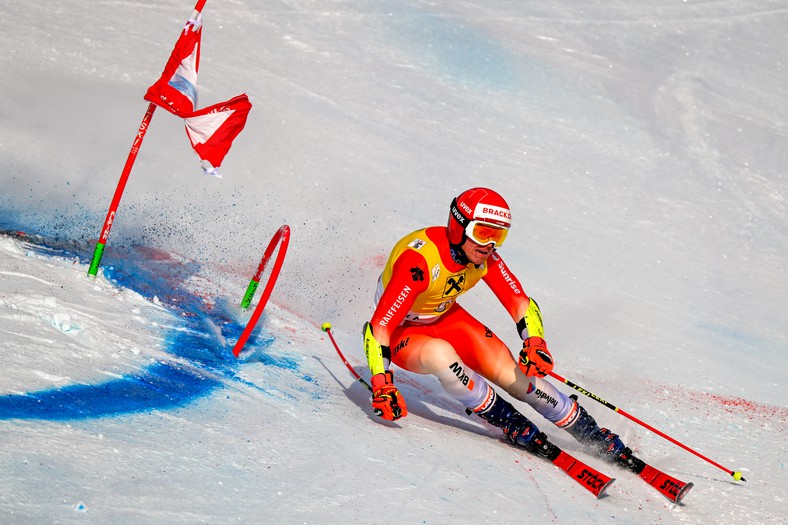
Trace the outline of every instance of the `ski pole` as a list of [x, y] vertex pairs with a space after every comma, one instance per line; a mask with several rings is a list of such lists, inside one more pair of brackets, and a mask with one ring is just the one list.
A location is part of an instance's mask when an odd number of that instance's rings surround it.
[[332, 327], [331, 323], [327, 322], [322, 324], [321, 329], [328, 334], [331, 341], [340, 358], [354, 377], [364, 386], [367, 390], [372, 391], [371, 387], [351, 366], [346, 359], [335, 340], [331, 331]]
[[742, 472], [731, 470], [710, 459], [657, 429], [626, 412], [593, 393], [551, 371], [549, 375], [557, 380], [562, 382], [574, 389], [600, 403], [610, 409], [624, 416], [647, 429], [715, 466], [729, 474], [737, 481], [747, 481], [742, 476]]

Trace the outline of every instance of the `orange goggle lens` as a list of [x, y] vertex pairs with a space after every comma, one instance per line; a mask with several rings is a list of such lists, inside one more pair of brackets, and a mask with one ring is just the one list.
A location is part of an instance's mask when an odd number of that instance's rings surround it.
[[500, 247], [503, 243], [508, 233], [508, 228], [477, 221], [472, 221], [466, 229], [466, 233], [469, 238], [476, 243], [482, 245], [486, 245], [490, 243], [494, 243], [496, 247]]

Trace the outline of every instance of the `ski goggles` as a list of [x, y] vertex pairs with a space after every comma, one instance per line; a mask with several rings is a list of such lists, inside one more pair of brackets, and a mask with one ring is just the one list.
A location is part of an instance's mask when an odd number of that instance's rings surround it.
[[469, 222], [465, 229], [466, 236], [475, 243], [484, 246], [491, 243], [497, 248], [501, 246], [506, 238], [508, 233], [508, 228], [477, 220], [474, 220]]

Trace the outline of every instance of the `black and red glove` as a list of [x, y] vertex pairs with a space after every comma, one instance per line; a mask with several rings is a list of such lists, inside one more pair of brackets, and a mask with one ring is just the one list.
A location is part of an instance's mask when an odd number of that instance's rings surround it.
[[407, 407], [404, 399], [394, 384], [393, 379], [393, 374], [390, 370], [385, 372], [373, 375], [371, 379], [372, 393], [373, 391], [372, 403], [373, 409], [375, 414], [387, 420], [394, 421], [408, 414]]
[[523, 348], [520, 353], [518, 365], [523, 372], [528, 376], [544, 377], [552, 371], [553, 367], [553, 360], [544, 340], [544, 339], [534, 336], [526, 339], [523, 344]]

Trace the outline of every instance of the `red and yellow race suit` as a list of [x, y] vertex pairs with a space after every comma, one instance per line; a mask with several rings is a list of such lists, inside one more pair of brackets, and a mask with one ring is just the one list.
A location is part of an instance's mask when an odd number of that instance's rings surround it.
[[[390, 347], [390, 361], [403, 369], [416, 373], [436, 375], [447, 392], [472, 409], [481, 408], [489, 399], [491, 390], [485, 379], [503, 388], [511, 395], [530, 404], [551, 421], [557, 422], [565, 416], [571, 402], [542, 378], [526, 377], [519, 369], [509, 348], [491, 331], [458, 304], [457, 299], [481, 281], [485, 282], [507, 311], [515, 323], [528, 314], [531, 301], [518, 280], [496, 251], [480, 266], [459, 263], [453, 258], [446, 227], [435, 226], [415, 231], [399, 241], [393, 249], [378, 282], [375, 311], [370, 322], [373, 335], [380, 343]], [[374, 374], [382, 371], [388, 364], [378, 357], [370, 359], [370, 368]], [[531, 329], [542, 335], [542, 329], [540, 317]]]
[[482, 280], [489, 286], [516, 322], [527, 309], [529, 300], [520, 284], [496, 252], [479, 268], [470, 263], [463, 265], [453, 259], [445, 227], [436, 226], [416, 231], [405, 237], [395, 245], [380, 277], [376, 297], [376, 308], [371, 324], [375, 335], [390, 334], [399, 324], [429, 324], [448, 312], [458, 298]]

